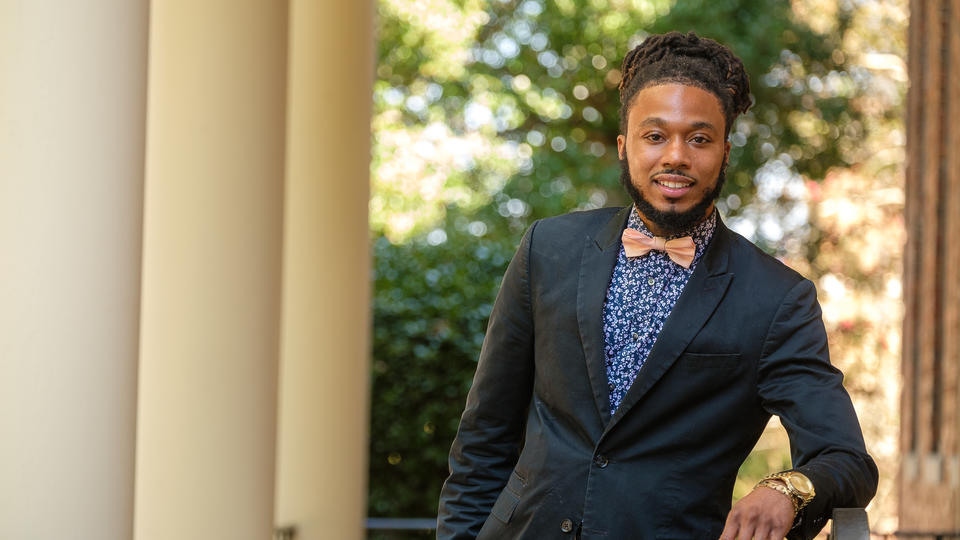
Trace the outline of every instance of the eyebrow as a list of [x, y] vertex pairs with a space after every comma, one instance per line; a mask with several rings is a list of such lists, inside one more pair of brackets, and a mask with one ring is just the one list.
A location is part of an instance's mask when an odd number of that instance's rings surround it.
[[[641, 127], [651, 126], [662, 127], [666, 126], [667, 122], [663, 119], [658, 117], [649, 117], [640, 122]], [[715, 131], [718, 131], [716, 127], [712, 123], [704, 121], [697, 121], [690, 124], [691, 129], [707, 129]]]

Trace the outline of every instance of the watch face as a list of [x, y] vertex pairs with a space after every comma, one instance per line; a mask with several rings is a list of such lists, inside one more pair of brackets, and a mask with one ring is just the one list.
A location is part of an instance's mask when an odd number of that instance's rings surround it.
[[798, 473], [794, 473], [787, 476], [785, 479], [795, 489], [805, 495], [813, 493], [814, 489], [812, 484], [806, 476]]

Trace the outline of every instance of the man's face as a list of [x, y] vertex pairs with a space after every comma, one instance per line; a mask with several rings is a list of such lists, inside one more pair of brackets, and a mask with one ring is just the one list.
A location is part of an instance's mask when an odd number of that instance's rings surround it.
[[711, 93], [697, 87], [675, 83], [669, 83], [642, 88], [633, 98], [629, 106], [626, 133], [617, 137], [618, 151], [624, 171], [625, 186], [633, 198], [644, 222], [653, 234], [665, 236], [680, 232], [705, 218], [713, 210], [713, 202], [719, 194], [730, 145], [724, 138], [725, 119], [719, 100]]

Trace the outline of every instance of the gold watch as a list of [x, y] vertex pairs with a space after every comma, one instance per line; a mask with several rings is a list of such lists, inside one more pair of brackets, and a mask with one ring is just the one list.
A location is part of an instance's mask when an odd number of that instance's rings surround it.
[[785, 485], [782, 481], [767, 479], [762, 479], [754, 488], [765, 487], [775, 490], [787, 496], [791, 502], [794, 510], [794, 516], [796, 516], [799, 511], [799, 504], [798, 500]]
[[[794, 503], [795, 509], [798, 512], [813, 500], [815, 496], [815, 490], [812, 482], [803, 474], [797, 471], [785, 471], [769, 475], [762, 480], [757, 484], [779, 490], [790, 496]], [[777, 486], [785, 489], [777, 489]]]

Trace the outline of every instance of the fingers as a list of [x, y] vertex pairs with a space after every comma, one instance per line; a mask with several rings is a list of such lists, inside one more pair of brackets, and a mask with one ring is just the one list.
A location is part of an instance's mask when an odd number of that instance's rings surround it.
[[723, 531], [721, 535], [721, 540], [753, 539], [755, 530], [755, 526], [751, 519], [746, 519], [739, 507], [735, 505], [728, 514]]
[[728, 526], [724, 528], [719, 540], [784, 540], [785, 533], [781, 534], [773, 531], [767, 528], [760, 528], [754, 529], [748, 526], [741, 528], [734, 526], [734, 529]]
[[723, 530], [719, 539], [720, 540], [736, 540], [737, 536], [739, 532], [739, 526], [737, 522], [732, 520], [732, 511], [728, 516]]
[[729, 516], [719, 540], [783, 540], [786, 534], [786, 530], [781, 531], [765, 523], [740, 523], [732, 521]]
[[720, 540], [783, 540], [793, 521], [793, 513], [792, 504], [786, 496], [777, 491], [765, 488], [756, 490], [736, 503], [728, 514]]
[[761, 524], [755, 525], [751, 523], [731, 523], [729, 517], [719, 540], [783, 540], [782, 536], [778, 538], [768, 527]]
[[779, 534], [767, 528], [759, 527], [755, 529], [749, 526], [741, 527], [727, 525], [724, 529], [719, 540], [783, 540], [786, 534]]

